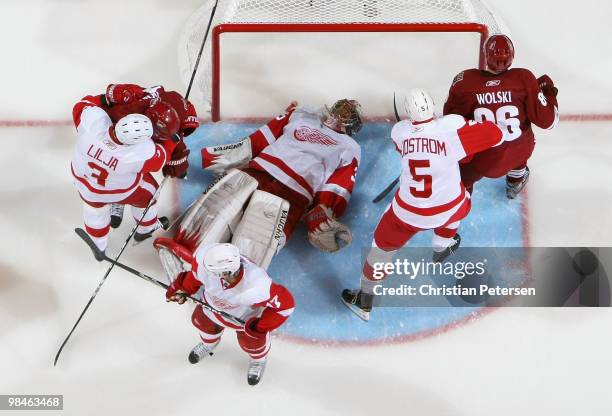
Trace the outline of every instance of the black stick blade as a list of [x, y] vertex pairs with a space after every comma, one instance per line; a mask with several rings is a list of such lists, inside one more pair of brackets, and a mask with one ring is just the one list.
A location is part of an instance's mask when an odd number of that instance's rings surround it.
[[400, 178], [398, 177], [386, 188], [376, 197], [375, 197], [372, 202], [377, 203], [387, 196], [388, 193], [396, 186], [399, 181]]
[[80, 228], [75, 228], [75, 233], [88, 245], [92, 252], [96, 260], [100, 262], [106, 259], [105, 253], [99, 249], [91, 238], [86, 232], [86, 231]]

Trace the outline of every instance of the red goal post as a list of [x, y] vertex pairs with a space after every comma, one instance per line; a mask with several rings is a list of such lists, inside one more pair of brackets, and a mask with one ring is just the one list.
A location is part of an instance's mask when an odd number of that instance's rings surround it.
[[[479, 65], [483, 69], [484, 61], [482, 46], [490, 33], [500, 32], [500, 23], [495, 15], [482, 0], [404, 0], [400, 2], [389, 0], [219, 0], [219, 8], [213, 21], [209, 43], [205, 48], [195, 81], [201, 95], [196, 105], [209, 105], [212, 121], [219, 121], [221, 116], [221, 75], [222, 71], [221, 44], [222, 35], [230, 33], [351, 33], [384, 32], [388, 33], [415, 32], [438, 32], [477, 33], [480, 37], [480, 47], [478, 51]], [[183, 35], [179, 57], [183, 79], [188, 80], [195, 62], [196, 52], [203, 37], [213, 1], [209, 0], [191, 18]], [[349, 7], [356, 7], [363, 4], [361, 19], [343, 15], [342, 11]], [[384, 12], [394, 12], [391, 16], [383, 16]], [[313, 6], [303, 8], [306, 3]]]

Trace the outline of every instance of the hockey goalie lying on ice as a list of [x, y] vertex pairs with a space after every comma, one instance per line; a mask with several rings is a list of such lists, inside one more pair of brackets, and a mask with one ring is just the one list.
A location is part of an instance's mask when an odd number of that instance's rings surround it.
[[238, 247], [243, 255], [265, 269], [291, 236], [302, 217], [308, 229], [308, 238], [312, 245], [326, 252], [334, 252], [351, 243], [352, 235], [348, 227], [337, 220], [346, 210], [354, 185], [361, 154], [360, 147], [352, 137], [362, 126], [359, 102], [342, 98], [324, 111], [315, 111], [299, 107], [294, 101], [282, 115], [275, 118], [246, 138], [236, 143], [202, 148], [202, 160], [204, 168], [222, 176], [187, 209], [174, 239], [159, 238], [154, 242], [169, 278], [173, 280], [183, 269], [179, 253], [183, 251], [192, 253], [201, 245], [216, 242], [230, 242]]

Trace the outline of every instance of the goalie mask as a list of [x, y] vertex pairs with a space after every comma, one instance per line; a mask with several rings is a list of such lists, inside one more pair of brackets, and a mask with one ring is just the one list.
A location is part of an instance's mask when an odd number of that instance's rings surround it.
[[328, 117], [324, 124], [333, 129], [338, 129], [350, 136], [352, 136], [361, 130], [362, 124], [361, 107], [358, 101], [354, 100], [342, 99], [335, 102], [330, 108], [326, 106], [326, 110], [328, 111]]
[[240, 255], [238, 247], [228, 243], [215, 243], [206, 251], [204, 259], [203, 258], [204, 267], [207, 271], [216, 275], [223, 280], [232, 280], [239, 272], [241, 268]]

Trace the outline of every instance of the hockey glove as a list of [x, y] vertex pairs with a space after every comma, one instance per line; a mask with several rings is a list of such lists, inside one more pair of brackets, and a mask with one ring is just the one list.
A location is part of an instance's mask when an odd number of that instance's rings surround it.
[[308, 239], [311, 244], [322, 251], [331, 253], [337, 251], [350, 244], [352, 240], [352, 234], [349, 228], [345, 225], [335, 220], [331, 211], [328, 207], [319, 204], [308, 212], [305, 216], [304, 219], [308, 229]]
[[149, 105], [153, 105], [161, 99], [160, 95], [164, 93], [165, 91], [164, 87], [160, 85], [156, 85], [158, 86], [154, 86], [144, 89], [144, 101], [146, 101]]
[[109, 84], [106, 90], [105, 97], [106, 101], [108, 105], [123, 104], [129, 104], [135, 101], [144, 97], [145, 93], [144, 89], [138, 85], [132, 84]]
[[183, 287], [183, 282], [186, 276], [187, 276], [187, 272], [181, 272], [174, 281], [168, 288], [166, 292], [166, 298], [167, 302], [177, 302], [178, 304], [182, 304], [186, 301], [188, 293]]
[[245, 324], [244, 328], [244, 332], [249, 336], [253, 338], [261, 338], [266, 336], [267, 332], [262, 332], [258, 330], [257, 329], [257, 324], [259, 320], [258, 318], [250, 318]]
[[188, 157], [191, 151], [185, 145], [184, 141], [180, 141], [176, 146], [172, 154], [171, 158], [163, 168], [163, 175], [175, 178], [185, 179], [187, 175], [187, 171], [189, 167]]
[[558, 93], [558, 89], [555, 87], [554, 83], [551, 78], [547, 75], [543, 75], [537, 79], [540, 88], [545, 95], [551, 95], [555, 97], [556, 97]]

